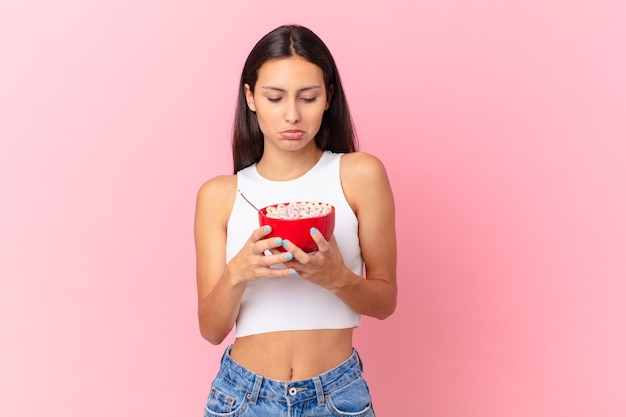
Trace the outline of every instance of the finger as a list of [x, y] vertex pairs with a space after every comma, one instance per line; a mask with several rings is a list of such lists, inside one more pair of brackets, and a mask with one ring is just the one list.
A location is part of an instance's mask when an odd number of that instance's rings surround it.
[[[280, 251], [273, 249], [271, 254], [267, 254], [261, 257], [260, 262], [267, 269], [264, 276], [271, 277], [280, 277], [293, 276], [298, 272], [291, 266], [294, 257], [292, 253]], [[279, 265], [279, 267], [274, 267], [275, 265]]]
[[290, 261], [286, 261], [286, 254], [282, 253], [281, 255], [264, 255], [257, 258], [257, 263], [254, 268], [257, 272], [259, 277], [284, 277], [294, 275], [296, 274], [294, 268], [284, 265]]
[[265, 226], [257, 228], [254, 230], [248, 239], [248, 244], [254, 247], [254, 251], [264, 251], [265, 247], [261, 248], [258, 244], [258, 242], [271, 233], [273, 229], [269, 225], [265, 225]]
[[294, 259], [302, 263], [307, 262], [309, 258], [309, 255], [296, 245], [290, 241], [285, 239], [282, 243], [283, 248], [285, 248], [288, 252], [292, 254]]
[[264, 253], [267, 250], [271, 251], [276, 248], [281, 246], [283, 242], [282, 238], [276, 237], [269, 237], [271, 238], [264, 239], [258, 242], [260, 246]]
[[255, 229], [252, 235], [252, 238], [256, 241], [263, 239], [265, 237], [270, 234], [272, 230], [271, 226], [267, 225], [264, 226], [256, 229]]
[[271, 250], [271, 254], [267, 254], [263, 260], [269, 265], [284, 263], [286, 264], [294, 259], [293, 255], [289, 252], [284, 252], [275, 249]]
[[270, 278], [292, 277], [296, 275], [298, 273], [292, 268], [270, 268], [270, 271], [265, 274], [265, 277]]
[[[260, 264], [266, 267], [270, 267], [276, 265], [285, 264], [293, 260], [293, 254], [283, 250], [279, 250], [274, 247], [264, 251], [264, 255], [259, 259]], [[274, 240], [273, 246], [274, 245], [278, 244], [278, 240], [273, 239], [275, 238], [271, 238], [267, 240]], [[280, 245], [277, 245], [282, 248], [282, 239]], [[262, 241], [258, 243], [260, 244], [266, 241]]]
[[320, 251], [325, 250], [323, 251], [328, 250], [329, 246], [328, 242], [320, 231], [314, 227], [310, 229], [310, 234], [317, 246]]

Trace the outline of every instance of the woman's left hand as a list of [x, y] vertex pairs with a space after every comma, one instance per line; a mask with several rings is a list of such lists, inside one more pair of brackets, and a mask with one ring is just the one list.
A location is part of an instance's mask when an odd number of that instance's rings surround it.
[[342, 277], [346, 275], [341, 272], [348, 269], [345, 265], [334, 235], [328, 242], [324, 237], [317, 229], [313, 228], [310, 233], [319, 250], [309, 253], [307, 253], [288, 240], [284, 240], [283, 247], [293, 255], [293, 259], [284, 263], [287, 268], [292, 268], [303, 278], [313, 283], [329, 289], [333, 289], [342, 285]]

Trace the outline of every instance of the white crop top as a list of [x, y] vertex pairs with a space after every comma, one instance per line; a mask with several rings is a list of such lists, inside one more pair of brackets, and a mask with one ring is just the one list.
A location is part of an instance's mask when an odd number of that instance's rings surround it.
[[[243, 296], [236, 324], [236, 337], [277, 331], [351, 328], [360, 326], [360, 315], [329, 291], [302, 278], [298, 275], [283, 278], [261, 279], [249, 282]], [[288, 181], [271, 181], [261, 176], [256, 169], [256, 163], [237, 172], [238, 189], [259, 208], [283, 202], [300, 201], [316, 201], [330, 203], [335, 207], [336, 217], [334, 234], [346, 265], [357, 275], [363, 275], [363, 262], [359, 244], [357, 218], [345, 198], [340, 180], [339, 169], [341, 155], [326, 151], [316, 165], [299, 178]], [[238, 253], [255, 228], [259, 228], [258, 213], [238, 194], [229, 219], [226, 253], [227, 262]]]

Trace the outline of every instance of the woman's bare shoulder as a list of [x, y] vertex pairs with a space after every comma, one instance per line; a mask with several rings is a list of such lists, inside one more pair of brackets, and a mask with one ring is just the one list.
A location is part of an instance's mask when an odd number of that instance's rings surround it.
[[232, 187], [236, 189], [237, 183], [237, 175], [220, 175], [215, 177], [208, 180], [201, 185], [199, 191], [200, 194], [209, 193], [218, 193], [231, 191]]
[[340, 165], [340, 173], [341, 181], [345, 197], [354, 211], [358, 215], [363, 213], [362, 207], [372, 206], [387, 207], [393, 204], [393, 199], [390, 186], [389, 181], [385, 167], [379, 158], [370, 154], [363, 152], [354, 152], [343, 155]]
[[231, 209], [236, 196], [237, 188], [237, 179], [236, 175], [221, 175], [213, 178], [203, 183], [199, 189], [197, 199], [197, 208], [209, 209], [214, 212], [229, 213]]
[[368, 153], [359, 151], [345, 154], [342, 156], [341, 165], [341, 174], [344, 179], [351, 182], [364, 183], [374, 180], [387, 177], [385, 166], [378, 157]]

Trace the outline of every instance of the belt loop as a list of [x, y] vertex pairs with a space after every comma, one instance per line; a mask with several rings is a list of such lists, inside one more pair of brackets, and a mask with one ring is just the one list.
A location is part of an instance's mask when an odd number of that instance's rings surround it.
[[228, 345], [224, 351], [220, 360], [220, 362], [223, 362], [226, 356], [228, 356], [231, 349], [233, 345], [231, 344], [229, 345]]
[[318, 405], [320, 406], [324, 405], [325, 400], [323, 388], [321, 380], [318, 376], [314, 376], [312, 379], [314, 383], [316, 391], [317, 401], [318, 399]]
[[364, 370], [364, 368], [363, 363], [357, 349], [355, 348], [353, 349], [358, 363], [359, 367], [362, 373]]
[[255, 377], [254, 385], [253, 386], [252, 391], [249, 396], [249, 402], [255, 405], [257, 401], [259, 396], [261, 385], [263, 380], [263, 376], [256, 374]]

